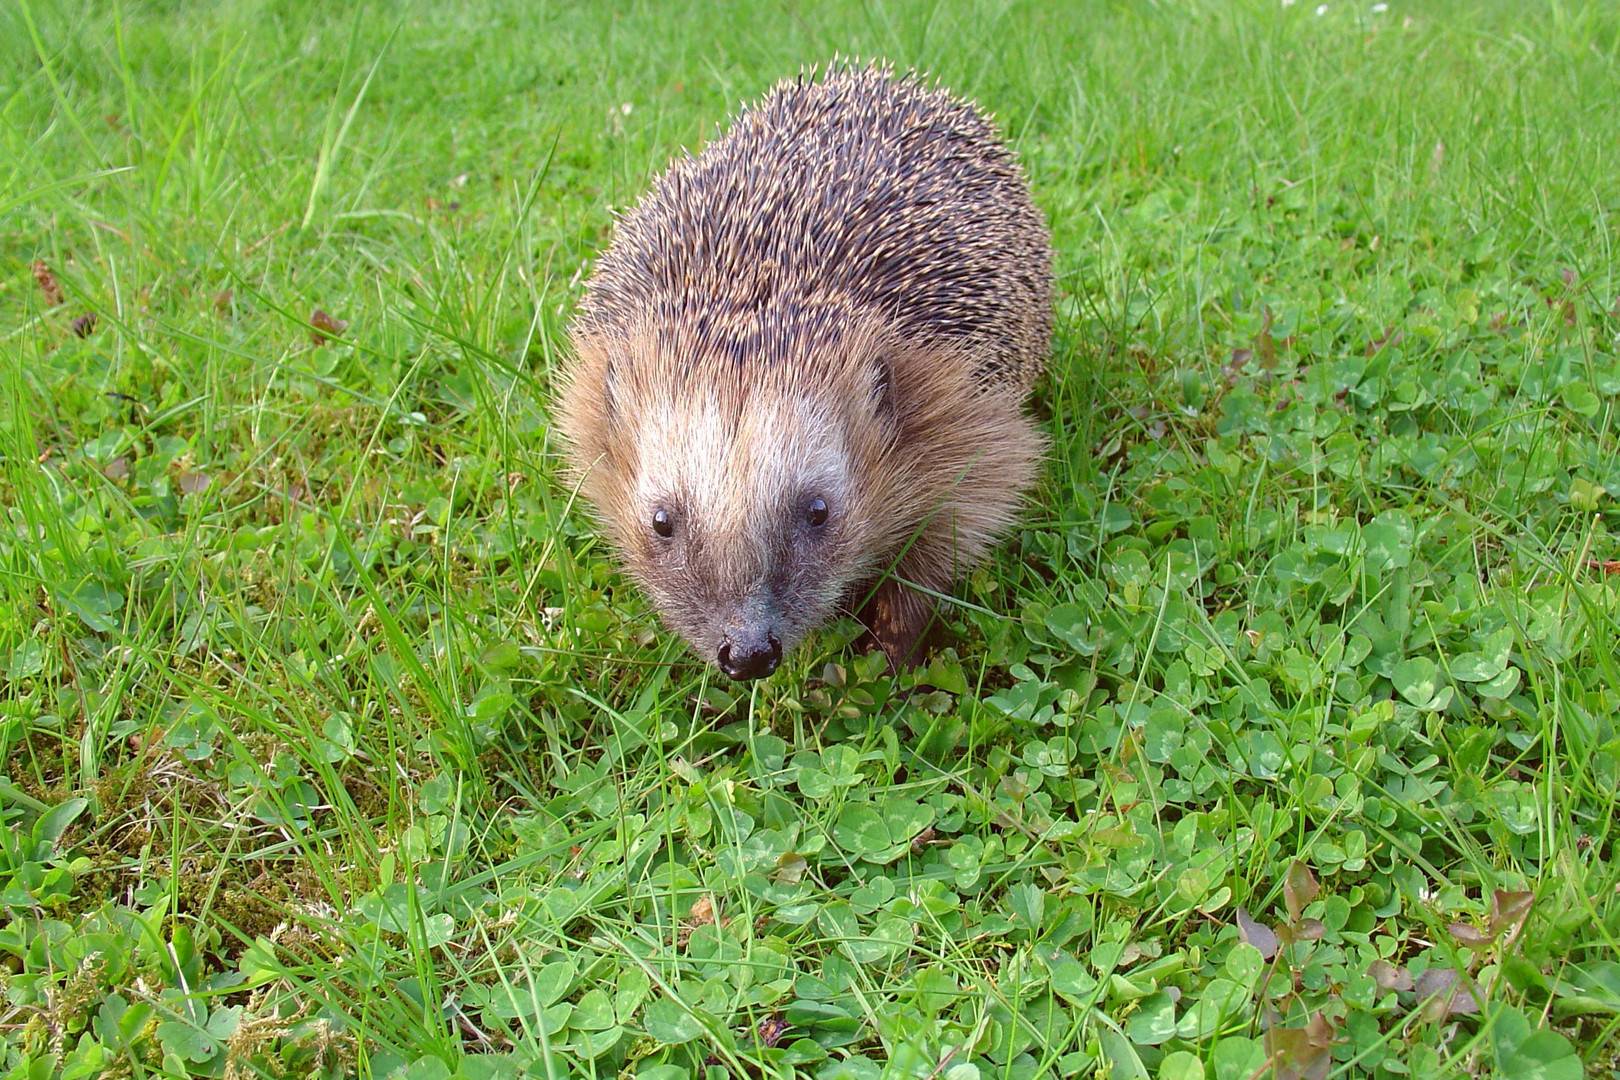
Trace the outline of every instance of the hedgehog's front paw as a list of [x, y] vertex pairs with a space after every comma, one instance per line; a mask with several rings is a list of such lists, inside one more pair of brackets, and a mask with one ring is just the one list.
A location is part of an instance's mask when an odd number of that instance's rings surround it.
[[854, 617], [865, 627], [865, 632], [855, 644], [857, 650], [868, 651], [873, 647], [881, 648], [887, 657], [892, 671], [910, 670], [922, 665], [928, 651], [929, 630], [936, 626], [936, 603], [932, 597], [912, 589], [892, 577], [881, 582]]

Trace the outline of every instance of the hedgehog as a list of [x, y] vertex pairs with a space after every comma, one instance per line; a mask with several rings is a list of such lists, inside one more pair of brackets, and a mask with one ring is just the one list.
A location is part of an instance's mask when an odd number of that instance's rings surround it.
[[837, 63], [780, 83], [699, 153], [678, 158], [616, 226], [575, 314], [556, 415], [578, 486], [633, 579], [645, 590], [665, 625], [733, 680], [767, 677], [808, 633], [840, 613], [853, 615], [896, 669], [919, 665], [938, 601], [1010, 528], [1037, 473], [1044, 442], [1023, 405], [1048, 355], [1052, 329], [1052, 257], [1048, 231], [1017, 162], [984, 112], [913, 72]]

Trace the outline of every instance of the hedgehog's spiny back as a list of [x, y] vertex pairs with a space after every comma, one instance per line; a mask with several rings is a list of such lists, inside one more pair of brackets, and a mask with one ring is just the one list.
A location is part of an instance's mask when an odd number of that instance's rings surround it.
[[717, 346], [740, 347], [767, 362], [792, 343], [784, 339], [809, 319], [820, 322], [847, 305], [852, 317], [876, 313], [909, 343], [964, 346], [979, 359], [980, 378], [988, 384], [1026, 390], [1044, 363], [1051, 330], [1051, 257], [1045, 229], [1014, 160], [978, 110], [920, 82], [871, 67], [831, 70], [822, 80], [785, 82], [700, 154], [677, 163], [618, 226], [614, 241], [590, 282], [580, 329], [612, 338], [650, 317], [665, 325], [713, 325]]

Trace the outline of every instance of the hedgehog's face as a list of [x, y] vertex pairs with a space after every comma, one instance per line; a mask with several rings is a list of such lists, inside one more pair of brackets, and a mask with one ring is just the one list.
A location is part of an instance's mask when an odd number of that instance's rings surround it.
[[771, 675], [787, 651], [833, 614], [843, 595], [872, 569], [867, 565], [869, 508], [854, 463], [875, 418], [857, 414], [873, 406], [859, 394], [853, 402], [835, 393], [777, 392], [767, 385], [727, 400], [661, 394], [637, 419], [634, 476], [613, 522], [633, 572], [651, 594], [665, 622], [686, 639], [696, 652], [736, 680]]

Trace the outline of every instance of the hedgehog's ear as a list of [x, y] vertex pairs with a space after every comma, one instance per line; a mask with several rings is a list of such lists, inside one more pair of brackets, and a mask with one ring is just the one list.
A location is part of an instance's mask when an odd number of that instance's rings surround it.
[[895, 423], [897, 411], [895, 398], [893, 364], [888, 350], [880, 350], [870, 360], [868, 370], [870, 399], [876, 416], [887, 425], [891, 426]]

